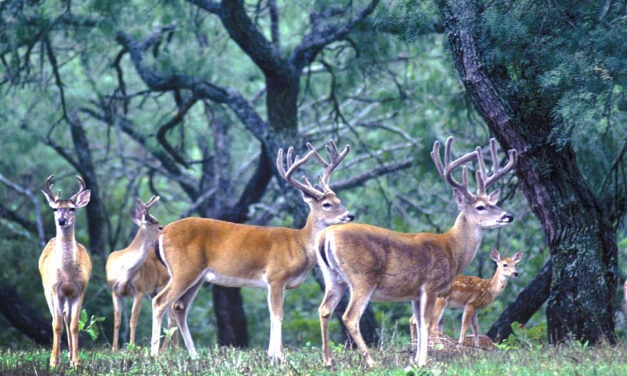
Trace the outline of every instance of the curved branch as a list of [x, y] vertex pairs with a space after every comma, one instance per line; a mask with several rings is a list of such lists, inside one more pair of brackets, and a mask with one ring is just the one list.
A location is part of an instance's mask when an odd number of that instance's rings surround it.
[[336, 192], [346, 189], [349, 189], [358, 186], [371, 179], [390, 173], [408, 168], [413, 164], [413, 158], [409, 157], [402, 160], [393, 162], [384, 163], [375, 168], [369, 170], [363, 173], [344, 180], [339, 181], [331, 185], [331, 189]]
[[170, 120], [160, 127], [157, 132], [156, 136], [159, 142], [175, 161], [187, 167], [189, 165], [185, 160], [169, 143], [166, 138], [166, 133], [171, 129], [181, 122], [184, 117], [191, 108], [196, 103], [197, 99], [194, 97], [192, 97], [182, 105], [179, 109], [178, 113]]
[[[307, 65], [312, 62], [316, 55], [327, 45], [345, 37], [353, 28], [369, 16], [374, 10], [380, 0], [372, 0], [363, 10], [344, 24], [332, 24], [320, 29], [316, 28], [302, 38], [299, 44], [290, 56], [289, 61], [296, 67], [297, 71], [301, 70]], [[315, 18], [315, 13], [310, 16]]]

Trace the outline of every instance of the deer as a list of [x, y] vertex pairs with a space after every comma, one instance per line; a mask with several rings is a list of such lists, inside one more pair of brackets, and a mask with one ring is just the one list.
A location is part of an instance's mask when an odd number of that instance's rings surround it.
[[[112, 352], [116, 352], [118, 348], [119, 330], [121, 321], [122, 303], [122, 297], [132, 297], [133, 301], [130, 319], [130, 344], [134, 344], [137, 322], [141, 309], [143, 298], [147, 295], [152, 298], [166, 285], [170, 278], [165, 267], [159, 260], [154, 248], [158, 236], [163, 227], [156, 218], [148, 212], [159, 200], [160, 196], [153, 196], [150, 200], [145, 203], [138, 199], [135, 206], [130, 211], [131, 219], [139, 228], [133, 240], [127, 248], [113, 252], [108, 256], [106, 264], [106, 276], [107, 282], [112, 292], [112, 297], [114, 312], [114, 326]], [[166, 337], [162, 350], [166, 349], [168, 337]], [[169, 320], [170, 330], [175, 324]], [[174, 337], [176, 342], [179, 337]]]
[[[276, 162], [277, 172], [287, 183], [301, 192], [302, 199], [309, 205], [309, 212], [305, 226], [297, 229], [239, 224], [214, 219], [189, 217], [168, 224], [161, 232], [158, 248], [171, 278], [167, 285], [152, 301], [153, 319], [151, 355], [158, 356], [160, 330], [165, 309], [177, 300], [184, 308], [174, 314], [189, 355], [196, 359], [197, 353], [186, 322], [187, 311], [201, 284], [205, 281], [228, 287], [249, 287], [266, 289], [271, 325], [268, 349], [267, 353], [272, 363], [284, 360], [281, 331], [285, 290], [298, 287], [316, 262], [314, 246], [317, 233], [327, 226], [351, 222], [355, 217], [345, 207], [329, 185], [331, 175], [350, 150], [348, 144], [340, 154], [334, 142], [330, 141], [326, 148], [330, 160], [324, 160], [310, 143], [306, 144], [309, 151], [302, 159], [297, 156], [293, 159], [293, 147], [289, 148], [284, 162], [283, 149], [279, 149]], [[305, 176], [301, 182], [293, 177], [295, 171], [313, 157], [323, 166], [323, 172], [319, 179], [319, 185], [313, 186]]]
[[[445, 163], [440, 162], [439, 141], [435, 142], [431, 156], [439, 173], [452, 188], [459, 213], [451, 229], [444, 234], [424, 233], [402, 233], [366, 224], [352, 223], [328, 227], [320, 232], [316, 247], [318, 260], [325, 282], [325, 293], [319, 309], [322, 339], [323, 363], [330, 368], [333, 364], [328, 344], [328, 328], [330, 317], [348, 287], [350, 291], [350, 298], [342, 320], [369, 367], [375, 367], [376, 363], [370, 353], [359, 331], [359, 320], [369, 301], [383, 302], [412, 301], [413, 311], [417, 318], [418, 342], [415, 360], [420, 367], [427, 363], [428, 326], [432, 321], [434, 305], [437, 295], [449, 289], [456, 275], [466, 267], [475, 256], [486, 230], [502, 227], [512, 223], [514, 217], [497, 206], [499, 194], [498, 188], [489, 194], [485, 190], [512, 169], [517, 161], [516, 150], [509, 150], [509, 162], [501, 169], [497, 156], [494, 138], [489, 141], [494, 173], [488, 177], [480, 148], [451, 161], [451, 144], [454, 137], [448, 137], [445, 147]], [[477, 161], [479, 168], [476, 173], [477, 194], [471, 193], [468, 187], [467, 170], [465, 162]], [[452, 175], [453, 170], [462, 165], [462, 183], [458, 182]]]
[[85, 188], [85, 183], [81, 176], [76, 176], [80, 186], [79, 191], [66, 200], [60, 198], [61, 192], [53, 193], [53, 183], [54, 175], [50, 175], [46, 180], [45, 189], [41, 190], [54, 213], [56, 236], [49, 241], [44, 248], [40, 257], [38, 265], [42, 280], [46, 301], [52, 316], [53, 340], [53, 347], [50, 359], [50, 367], [55, 368], [59, 363], [59, 351], [64, 322], [67, 334], [71, 365], [75, 366], [79, 364], [78, 347], [78, 328], [80, 314], [86, 288], [91, 274], [92, 264], [88, 253], [85, 247], [76, 241], [74, 231], [76, 210], [89, 204], [91, 191]]
[[[487, 279], [471, 276], [457, 275], [449, 291], [437, 297], [432, 317], [434, 321], [430, 325], [430, 337], [437, 337], [437, 332], [432, 330], [439, 321], [446, 307], [457, 308], [464, 308], [458, 345], [466, 344], [465, 334], [470, 324], [473, 332], [472, 342], [475, 347], [480, 347], [481, 336], [479, 330], [477, 315], [478, 310], [488, 307], [504, 290], [510, 278], [519, 276], [516, 265], [520, 262], [523, 252], [519, 251], [511, 257], [501, 258], [499, 251], [493, 248], [491, 252], [491, 259], [498, 265], [492, 278]], [[416, 316], [412, 315], [410, 319], [410, 330], [412, 343], [416, 342]]]

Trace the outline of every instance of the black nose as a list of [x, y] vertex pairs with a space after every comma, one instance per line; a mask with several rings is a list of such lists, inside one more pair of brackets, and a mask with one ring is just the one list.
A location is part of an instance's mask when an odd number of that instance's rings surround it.
[[64, 226], [66, 223], [67, 222], [65, 218], [59, 218], [58, 221], [59, 225]]
[[518, 273], [516, 272], [512, 274], [514, 277], [518, 277]]
[[355, 217], [353, 214], [349, 214], [345, 217], [350, 221], [353, 221]]
[[501, 223], [502, 222], [510, 223], [513, 222], [513, 216], [509, 214], [505, 214], [501, 219]]

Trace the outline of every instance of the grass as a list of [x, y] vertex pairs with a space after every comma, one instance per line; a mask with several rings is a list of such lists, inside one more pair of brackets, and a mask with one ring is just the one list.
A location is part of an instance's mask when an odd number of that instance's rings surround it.
[[53, 370], [48, 369], [49, 350], [41, 348], [26, 351], [0, 350], [0, 375], [164, 375], [408, 375], [563, 375], [627, 375], [627, 344], [623, 343], [616, 346], [603, 345], [594, 347], [574, 343], [556, 347], [543, 347], [538, 345], [533, 348], [489, 351], [481, 350], [439, 350], [430, 349], [428, 366], [419, 370], [410, 362], [415, 354], [408, 346], [402, 347], [386, 346], [373, 350], [373, 355], [379, 364], [377, 368], [372, 370], [367, 369], [359, 352], [339, 346], [334, 346], [335, 368], [330, 370], [321, 366], [320, 348], [308, 345], [302, 348], [286, 348], [287, 361], [279, 365], [270, 364], [263, 349], [250, 349], [242, 350], [222, 347], [202, 348], [198, 361], [189, 359], [182, 350], [168, 352], [156, 360], [152, 359], [145, 348], [111, 354], [108, 349], [80, 350], [81, 365], [76, 368], [70, 368], [66, 350], [62, 355], [60, 366]]

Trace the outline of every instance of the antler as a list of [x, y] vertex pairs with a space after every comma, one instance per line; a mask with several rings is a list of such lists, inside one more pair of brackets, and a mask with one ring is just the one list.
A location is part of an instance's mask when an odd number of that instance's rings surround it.
[[479, 169], [476, 174], [478, 193], [480, 195], [486, 194], [486, 189], [504, 175], [508, 173], [513, 168], [517, 162], [517, 153], [515, 149], [510, 149], [508, 152], [509, 162], [501, 169], [499, 165], [499, 162], [496, 151], [496, 142], [494, 138], [490, 138], [490, 148], [492, 163], [492, 176], [487, 177], [485, 163], [479, 146], [477, 149]]
[[146, 203], [142, 202], [139, 198], [136, 198], [137, 203], [136, 204], [137, 207], [142, 210], [146, 210], [146, 214], [150, 209], [153, 206], [159, 201], [160, 197], [161, 196], [155, 195], [153, 195], [150, 200], [149, 199]]
[[466, 165], [462, 167], [462, 183], [457, 182], [451, 175], [452, 171], [459, 166], [467, 162], [478, 158], [479, 154], [476, 150], [466, 154], [451, 162], [451, 145], [454, 138], [451, 135], [446, 141], [444, 154], [445, 160], [444, 167], [442, 164], [439, 151], [440, 145], [439, 141], [436, 141], [430, 154], [440, 174], [448, 184], [457, 189], [466, 196], [471, 198], [475, 196], [468, 190], [467, 171]]
[[296, 169], [305, 163], [313, 156], [314, 156], [315, 150], [310, 150], [302, 159], [296, 156], [295, 160], [292, 159], [293, 147], [289, 147], [286, 155], [288, 172], [285, 171], [283, 159], [283, 148], [279, 149], [276, 162], [277, 169], [280, 175], [291, 185], [308, 195], [320, 200], [325, 194], [313, 187], [306, 177], [303, 177], [303, 182], [296, 180], [292, 176]]
[[57, 201], [60, 197], [60, 191], [55, 195], [53, 191], [54, 184], [52, 184], [52, 180], [54, 179], [54, 175], [52, 173], [46, 180], [45, 188], [41, 191], [43, 192], [48, 196], [49, 196], [52, 201]]
[[325, 192], [330, 192], [331, 190], [329, 186], [330, 178], [332, 172], [341, 162], [346, 156], [350, 150], [350, 146], [346, 145], [343, 151], [339, 154], [335, 143], [333, 140], [329, 140], [329, 145], [326, 145], [326, 149], [329, 156], [329, 162], [327, 162], [321, 157], [313, 146], [309, 143], [306, 144], [308, 149], [313, 152], [315, 157], [322, 165], [324, 169], [323, 175], [319, 177], [319, 181], [322, 187]]
[[78, 191], [69, 199], [74, 200], [79, 194], [85, 190], [86, 186], [85, 182], [81, 176], [77, 175], [76, 174], [76, 178], [78, 181], [80, 186]]

